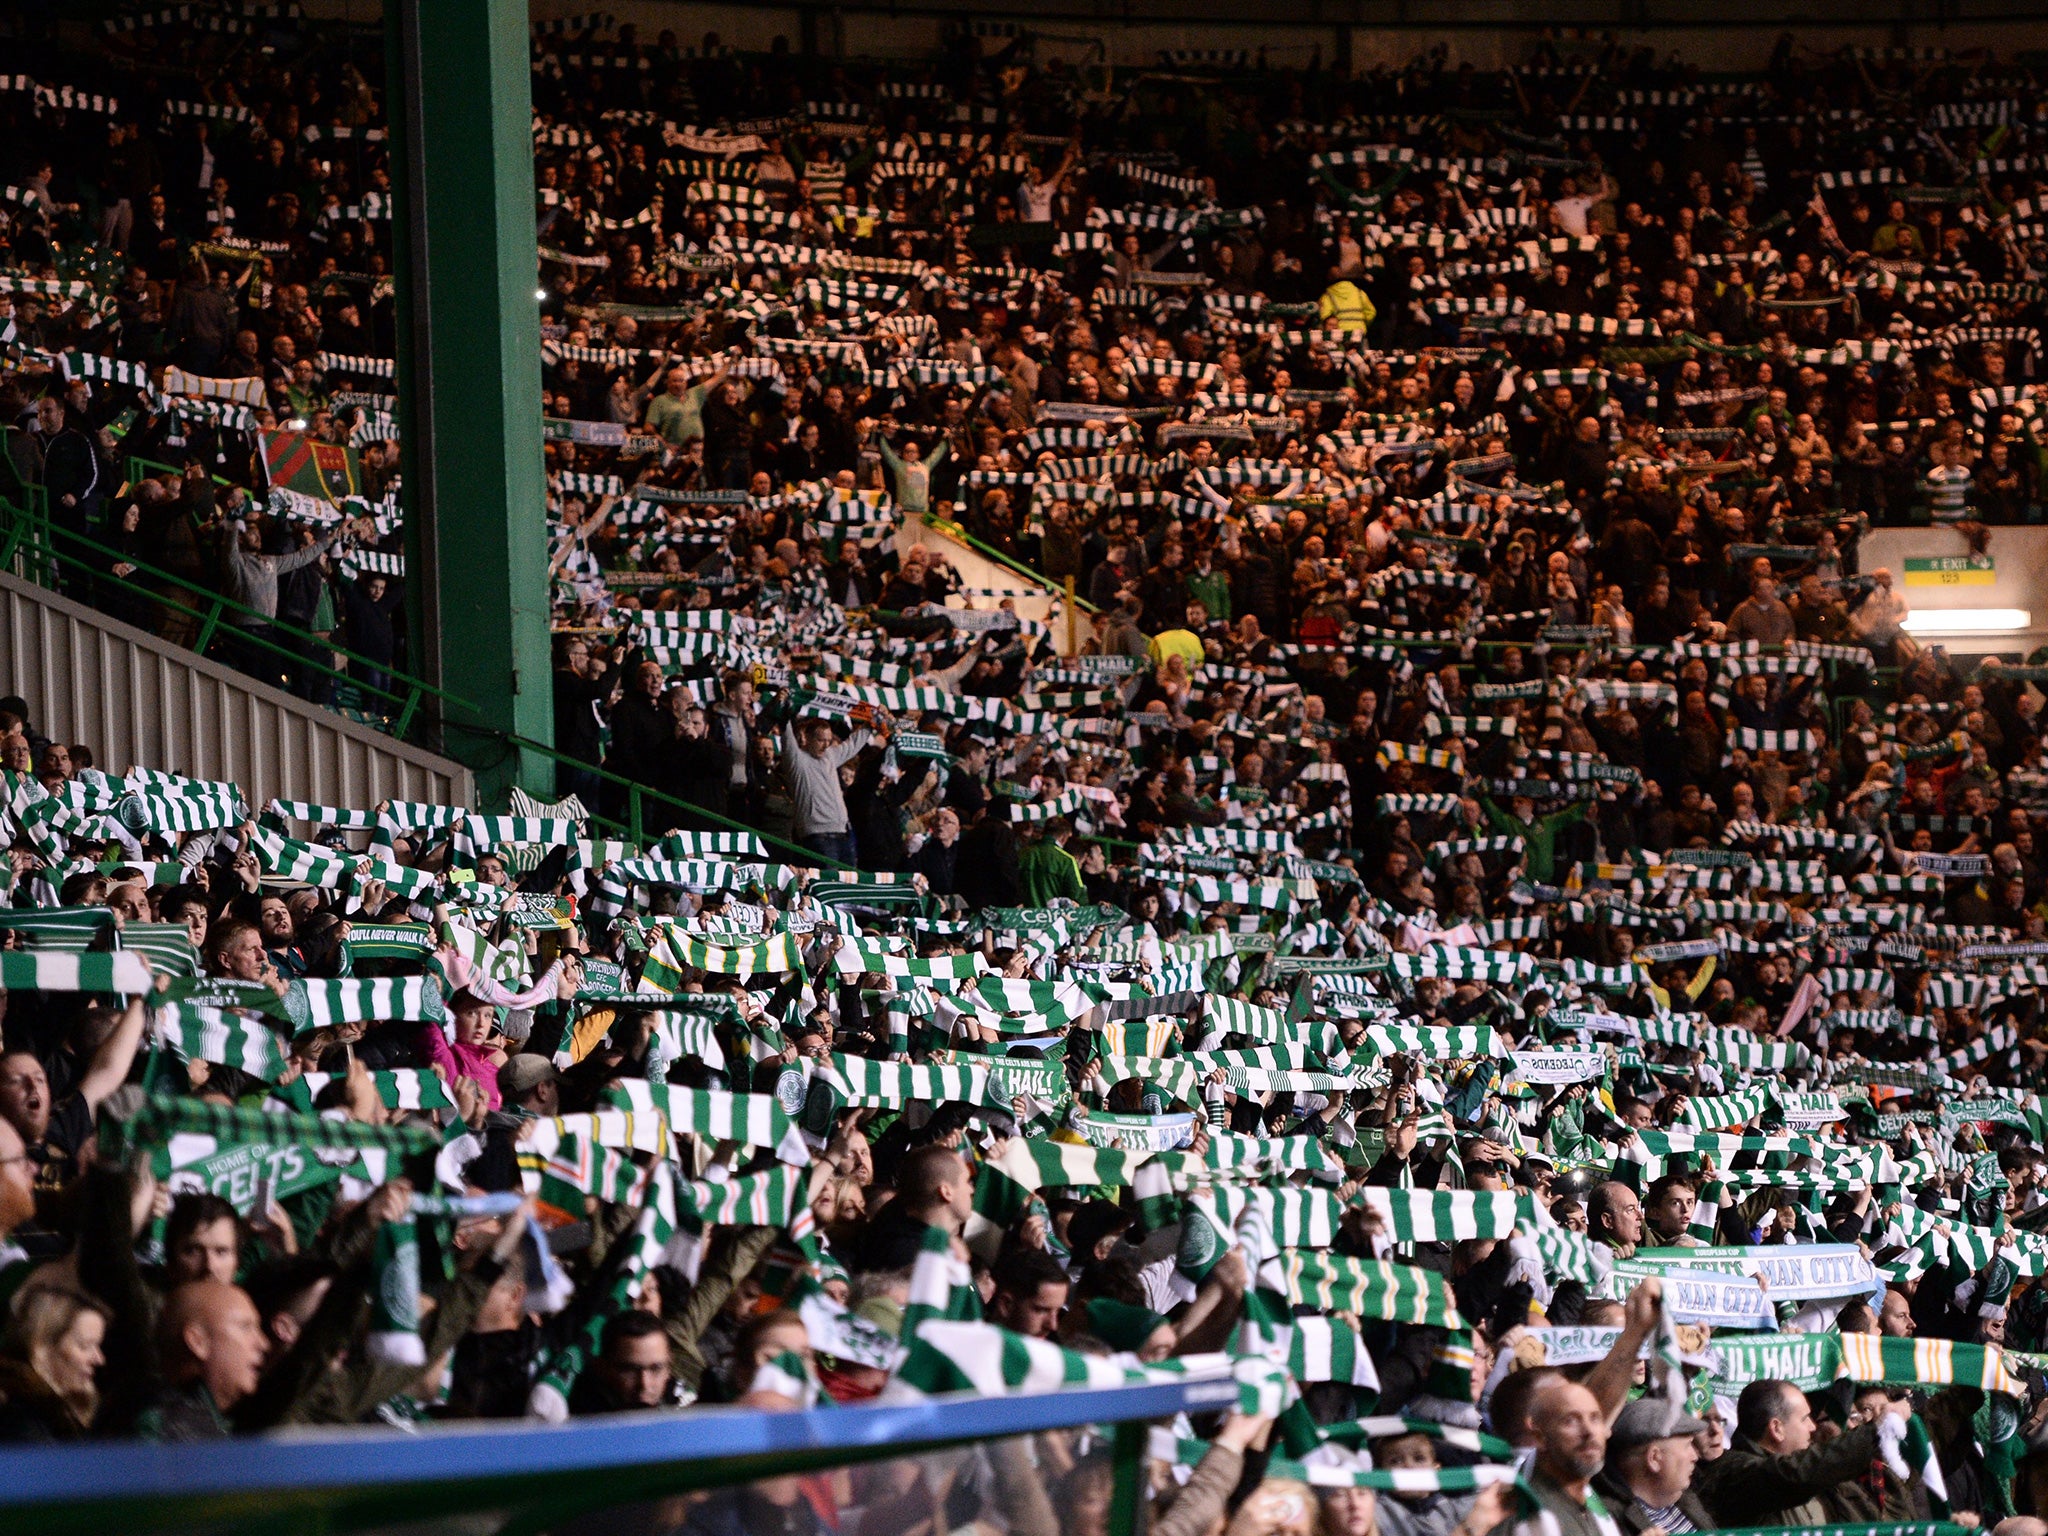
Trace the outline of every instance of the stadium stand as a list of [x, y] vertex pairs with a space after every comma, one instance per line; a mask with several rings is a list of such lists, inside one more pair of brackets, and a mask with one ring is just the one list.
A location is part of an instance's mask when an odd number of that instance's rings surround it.
[[[694, 48], [595, 18], [535, 29], [533, 83], [562, 798], [508, 806], [249, 804], [239, 788], [45, 739], [24, 699], [0, 699], [0, 771], [12, 851], [0, 1084], [0, 1438], [204, 1441], [293, 1427], [765, 1409], [1211, 1380], [1232, 1403], [1152, 1428], [1157, 1531], [1442, 1536], [1784, 1527], [1904, 1530], [2040, 1516], [2048, 1365], [2043, 664], [1949, 656], [1911, 634], [1907, 572], [1861, 569], [1873, 526], [1953, 523], [1977, 560], [2039, 509], [2040, 84], [1994, 58], [1781, 49], [1762, 74], [1729, 80], [1616, 46], [1484, 75], [1434, 57], [1358, 75], [1175, 55], [1108, 90], [973, 29], [917, 69]], [[422, 705], [406, 674], [387, 173], [374, 42], [270, 6], [35, 43], [0, 108], [13, 156], [0, 273], [8, 565], [162, 635], [219, 637], [244, 669], [405, 733]], [[1103, 1531], [1116, 1473], [1086, 1432], [1051, 1431], [877, 1474], [778, 1480], [685, 1503], [658, 1529]], [[968, 551], [1018, 585], [966, 589]]]

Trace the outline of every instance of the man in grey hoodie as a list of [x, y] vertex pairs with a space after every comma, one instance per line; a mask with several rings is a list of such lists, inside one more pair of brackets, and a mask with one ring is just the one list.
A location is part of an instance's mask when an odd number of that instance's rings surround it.
[[865, 728], [856, 729], [846, 741], [834, 744], [830, 726], [822, 721], [790, 721], [784, 726], [783, 764], [793, 807], [793, 830], [799, 843], [823, 857], [851, 867], [854, 863], [854, 848], [839, 768], [861, 752], [872, 738]]

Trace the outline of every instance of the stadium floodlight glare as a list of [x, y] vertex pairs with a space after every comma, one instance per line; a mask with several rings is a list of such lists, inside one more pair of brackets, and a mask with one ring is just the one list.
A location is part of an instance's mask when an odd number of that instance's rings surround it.
[[2031, 628], [2030, 610], [2001, 608], [1979, 609], [1924, 609], [1911, 611], [1904, 620], [1904, 630], [1915, 635], [1975, 635], [2013, 633]]

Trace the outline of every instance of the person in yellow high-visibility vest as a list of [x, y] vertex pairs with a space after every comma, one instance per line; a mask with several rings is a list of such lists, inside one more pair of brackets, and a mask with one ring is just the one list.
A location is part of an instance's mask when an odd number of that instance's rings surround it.
[[1151, 639], [1149, 647], [1151, 661], [1163, 671], [1167, 659], [1173, 655], [1180, 655], [1186, 663], [1190, 676], [1201, 667], [1205, 659], [1204, 647], [1199, 637], [1184, 628], [1165, 631]]
[[1363, 336], [1376, 315], [1376, 308], [1361, 287], [1333, 268], [1333, 280], [1320, 297], [1318, 309], [1325, 326]]

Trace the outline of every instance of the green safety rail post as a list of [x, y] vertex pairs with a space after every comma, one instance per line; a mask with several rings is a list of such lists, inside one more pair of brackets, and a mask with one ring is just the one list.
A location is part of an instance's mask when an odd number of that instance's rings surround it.
[[1146, 1458], [1149, 1430], [1144, 1422], [1121, 1422], [1115, 1426], [1112, 1436], [1113, 1479], [1107, 1530], [1118, 1533], [1139, 1533], [1145, 1529], [1146, 1497]]
[[44, 552], [48, 542], [45, 532], [48, 526], [46, 489], [40, 485], [22, 486], [23, 498], [20, 505], [0, 497], [0, 508], [8, 513], [5, 535], [0, 540], [0, 569], [6, 569], [38, 585], [49, 585]]

